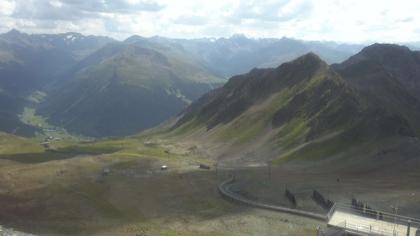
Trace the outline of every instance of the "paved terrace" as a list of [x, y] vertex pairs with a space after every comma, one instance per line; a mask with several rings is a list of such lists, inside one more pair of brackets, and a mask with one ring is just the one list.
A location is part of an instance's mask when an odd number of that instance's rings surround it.
[[[352, 235], [371, 236], [407, 236], [408, 223], [410, 220], [410, 233], [408, 236], [418, 236], [420, 233], [416, 235], [417, 230], [420, 230], [420, 220], [384, 212], [380, 212], [382, 217], [381, 220], [366, 216], [367, 215], [360, 210], [353, 209], [351, 206], [339, 205], [335, 204], [327, 215], [324, 215], [311, 212], [284, 207], [261, 203], [247, 199], [231, 191], [230, 187], [235, 178], [232, 176], [231, 178], [221, 183], [218, 187], [219, 192], [225, 197], [250, 206], [293, 214], [311, 218], [327, 222], [328, 228], [336, 229], [329, 234], [327, 229], [327, 235], [344, 235], [344, 231]], [[337, 231], [342, 233], [337, 233]]]
[[358, 235], [373, 235], [396, 236], [407, 236], [408, 222], [410, 219], [411, 223], [409, 236], [416, 236], [416, 233], [420, 225], [420, 221], [416, 219], [400, 216], [387, 213], [383, 213], [385, 217], [384, 216], [384, 220], [379, 220], [372, 217], [363, 216], [363, 215], [348, 208], [335, 207], [329, 214], [328, 227], [333, 227], [341, 230], [346, 232]]

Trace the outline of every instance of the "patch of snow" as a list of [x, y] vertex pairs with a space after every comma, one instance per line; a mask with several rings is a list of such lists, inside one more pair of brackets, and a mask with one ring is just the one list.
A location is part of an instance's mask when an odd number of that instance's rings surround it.
[[65, 40], [68, 40], [75, 41], [77, 38], [78, 37], [72, 34], [69, 34], [67, 35]]

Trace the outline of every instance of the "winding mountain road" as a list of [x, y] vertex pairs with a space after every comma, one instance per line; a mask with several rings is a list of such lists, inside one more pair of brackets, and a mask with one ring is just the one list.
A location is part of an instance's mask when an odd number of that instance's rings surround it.
[[320, 214], [312, 212], [301, 210], [295, 209], [279, 206], [261, 203], [248, 199], [233, 192], [232, 192], [230, 188], [233, 181], [234, 183], [234, 177], [232, 176], [231, 178], [221, 183], [218, 187], [219, 192], [222, 196], [227, 198], [253, 207], [282, 212], [296, 215], [310, 218], [327, 222], [327, 215]]

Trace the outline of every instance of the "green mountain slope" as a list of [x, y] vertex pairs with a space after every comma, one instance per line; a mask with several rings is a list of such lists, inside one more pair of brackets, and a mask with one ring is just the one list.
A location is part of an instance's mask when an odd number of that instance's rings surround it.
[[24, 124], [20, 121], [18, 116], [29, 103], [27, 97], [37, 90], [41, 90], [53, 83], [64, 78], [62, 75], [79, 61], [94, 51], [113, 40], [105, 37], [85, 36], [76, 33], [56, 34], [26, 34], [13, 30], [4, 34], [0, 34], [0, 123], [0, 130], [14, 133], [22, 135], [30, 135], [34, 134], [35, 128]]
[[375, 146], [375, 150], [385, 148], [382, 144], [391, 139], [405, 140], [409, 142], [416, 142], [417, 133], [415, 128], [406, 116], [384, 106], [380, 106], [361, 89], [343, 77], [314, 54], [310, 53], [293, 61], [274, 69], [266, 69], [254, 70], [247, 74], [233, 77], [225, 86], [209, 93], [187, 108], [171, 129], [171, 134], [193, 140], [211, 140], [214, 144], [213, 150], [219, 150], [218, 157], [236, 160], [234, 162], [275, 160], [282, 161], [299, 160], [303, 159], [316, 160], [347, 153], [353, 149], [367, 149]]
[[407, 47], [395, 45], [383, 44], [374, 44], [364, 49], [359, 53], [353, 56], [343, 63], [333, 65], [333, 68], [347, 81], [359, 91], [364, 97], [377, 106], [402, 116], [406, 119], [415, 130], [418, 136], [420, 132], [420, 52], [410, 51]]
[[0, 130], [18, 135], [27, 136], [32, 136], [37, 129], [25, 124], [20, 121], [18, 115], [25, 101], [15, 96], [9, 94], [0, 88]]
[[71, 33], [51, 35], [45, 34], [28, 34], [13, 30], [4, 34], [0, 34], [0, 78], [0, 86], [4, 89], [10, 92], [26, 95], [38, 89], [41, 89], [53, 81], [61, 78], [62, 74], [86, 56], [108, 43], [114, 41], [110, 38], [91, 36], [86, 36], [76, 33]]
[[[28, 34], [14, 30], [0, 35], [0, 88], [5, 91], [18, 107], [9, 110], [3, 109], [1, 118], [5, 119], [3, 130], [12, 131], [21, 126], [18, 115], [24, 111], [24, 107], [34, 108], [32, 103], [26, 100], [33, 92], [40, 91], [49, 94], [44, 104], [40, 106], [39, 113], [56, 125], [62, 125], [72, 131], [94, 136], [123, 135], [134, 133], [157, 124], [182, 110], [185, 106], [205, 93], [215, 86], [226, 82], [219, 77], [225, 78], [234, 74], [242, 73], [256, 67], [264, 67], [276, 65], [313, 50], [330, 62], [342, 61], [361, 45], [345, 45], [332, 43], [310, 42], [288, 39], [251, 39], [238, 35], [230, 38], [212, 39], [172, 39], [160, 37], [145, 38], [137, 36], [130, 37], [122, 43], [106, 37], [86, 36], [76, 33], [52, 34]], [[116, 89], [109, 89], [104, 97], [98, 96], [85, 104], [86, 96], [76, 97], [79, 91], [85, 91], [81, 87], [92, 88], [92, 82], [102, 88], [114, 77], [123, 84]], [[94, 111], [98, 114], [110, 114], [109, 109], [111, 103], [116, 106], [123, 103], [126, 108], [119, 111], [124, 118], [102, 116], [95, 118]], [[115, 129], [124, 126], [121, 131], [97, 131], [101, 129]], [[137, 106], [133, 103], [141, 104], [135, 112], [128, 108]], [[124, 86], [129, 87], [126, 97], [123, 91]], [[109, 98], [115, 98], [116, 102], [108, 102]], [[90, 83], [78, 78], [89, 78]], [[87, 93], [92, 95], [97, 93], [93, 90]], [[99, 110], [101, 106], [101, 100], [105, 106]], [[95, 108], [89, 108], [93, 103]], [[156, 101], [155, 107], [151, 105]]]
[[177, 113], [199, 96], [225, 81], [212, 75], [198, 64], [193, 63], [170, 53], [162, 53], [156, 50], [133, 44], [115, 43], [106, 46], [88, 57], [77, 65], [67, 77], [71, 78], [50, 91], [45, 101], [39, 108], [39, 113], [49, 118], [52, 123], [66, 128], [71, 131], [91, 136], [109, 136], [133, 134], [156, 125]]

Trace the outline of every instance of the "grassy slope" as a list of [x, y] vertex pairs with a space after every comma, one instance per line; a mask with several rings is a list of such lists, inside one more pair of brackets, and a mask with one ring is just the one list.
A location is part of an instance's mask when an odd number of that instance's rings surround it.
[[[107, 136], [117, 136], [133, 134], [156, 125], [179, 112], [194, 99], [211, 89], [214, 85], [223, 81], [196, 65], [167, 53], [161, 53], [154, 50], [133, 45], [119, 45], [115, 50], [111, 44], [110, 49], [115, 51], [98, 61], [94, 55], [87, 59], [85, 63], [74, 75], [74, 79], [66, 83], [64, 87], [50, 93], [45, 102], [41, 103], [37, 112], [48, 118], [50, 122], [74, 132], [96, 137]], [[106, 48], [96, 53], [100, 55]]]
[[[315, 75], [310, 79], [278, 91], [263, 101], [251, 106], [230, 122], [222, 122], [210, 129], [206, 128], [206, 120], [200, 122], [200, 118], [194, 117], [185, 123], [170, 132], [190, 140], [200, 140], [213, 150], [222, 149], [215, 156], [245, 156], [252, 152], [253, 160], [264, 162], [272, 159], [277, 165], [292, 161], [312, 160], [311, 161], [323, 160], [349, 153], [350, 150], [359, 149], [360, 153], [373, 147], [377, 153], [388, 148], [384, 143], [390, 138], [396, 138], [410, 143], [410, 131], [406, 132], [406, 125], [404, 121], [387, 112], [370, 107], [368, 103], [354, 91], [345, 84], [341, 78], [333, 74], [326, 78], [327, 72], [322, 72]], [[280, 114], [281, 122], [276, 126], [276, 114]], [[207, 113], [212, 107], [204, 107]], [[404, 156], [412, 156], [412, 153]]]
[[19, 120], [18, 114], [24, 105], [24, 100], [20, 96], [16, 94], [12, 94], [4, 89], [0, 86], [0, 108], [1, 106], [0, 115], [0, 131], [6, 132], [13, 133], [20, 135], [30, 136], [33, 135], [36, 130], [35, 128], [25, 124], [20, 121]]
[[[198, 169], [199, 162], [211, 165], [213, 161], [202, 157], [187, 145], [176, 143], [154, 136], [141, 136], [65, 145], [63, 143], [57, 152], [48, 152], [30, 140], [2, 134], [0, 154], [0, 202], [6, 206], [0, 213], [0, 223], [23, 230], [41, 234], [88, 235], [131, 235], [135, 234], [156, 235], [231, 235], [233, 231], [237, 235], [248, 235], [252, 233], [260, 235], [270, 235], [287, 230], [294, 235], [308, 235], [316, 226], [316, 222], [304, 220], [290, 216], [260, 211], [255, 212], [230, 203], [220, 198], [215, 187], [226, 175], [221, 171], [218, 178], [214, 171], [207, 171]], [[162, 164], [168, 165], [170, 170], [163, 172], [159, 169]], [[102, 175], [103, 168], [109, 168], [111, 172], [107, 176]], [[26, 162], [20, 159], [21, 155], [26, 155]], [[284, 218], [289, 219], [289, 223], [284, 223]], [[246, 227], [243, 222], [248, 222]]]
[[[298, 116], [280, 127], [273, 127], [272, 121], [275, 114], [281, 109], [285, 109], [296, 95], [305, 93], [308, 91], [314, 90], [325, 81], [325, 75], [322, 70], [307, 81], [305, 80], [292, 86], [284, 88], [277, 92], [271, 95], [263, 101], [252, 106], [230, 122], [221, 124], [217, 126], [210, 132], [199, 128], [204, 126], [199, 124], [201, 121], [193, 120], [177, 128], [172, 132], [176, 134], [191, 133], [198, 129], [200, 135], [209, 136], [208, 138], [216, 142], [229, 142], [236, 146], [246, 146], [253, 142], [266, 135], [270, 136], [269, 143], [262, 143], [269, 148], [290, 149], [299, 145], [305, 142], [305, 138], [310, 128], [309, 123], [313, 117]], [[340, 81], [335, 82], [340, 84]]]
[[41, 146], [33, 142], [28, 139], [13, 135], [5, 133], [0, 133], [0, 152], [2, 155], [7, 154], [31, 153], [36, 153], [43, 152], [44, 150]]

